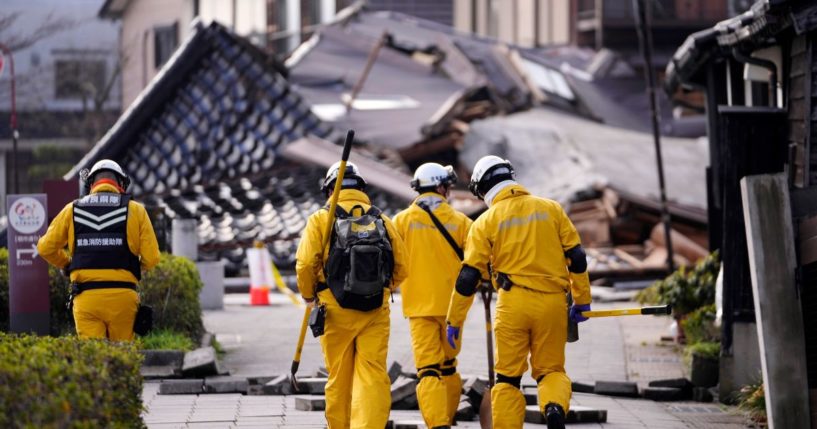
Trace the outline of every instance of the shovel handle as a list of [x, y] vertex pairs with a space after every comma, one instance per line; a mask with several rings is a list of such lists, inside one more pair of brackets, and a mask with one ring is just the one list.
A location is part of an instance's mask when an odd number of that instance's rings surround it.
[[[346, 163], [350, 155], [353, 140], [354, 140], [355, 131], [350, 129], [347, 133], [343, 148], [342, 156], [337, 177], [335, 183], [330, 201], [329, 214], [326, 233], [324, 235], [324, 242], [322, 248], [326, 248], [334, 221], [337, 204], [346, 168]], [[311, 310], [311, 306], [306, 306], [301, 326], [296, 350], [291, 367], [291, 381], [294, 389], [297, 391], [297, 383], [295, 377], [300, 361], [303, 348], [308, 321]]]
[[636, 308], [620, 309], [607, 310], [587, 311], [582, 312], [582, 316], [590, 318], [595, 317], [610, 317], [615, 316], [638, 315], [667, 315], [671, 314], [671, 305], [663, 305], [661, 306], [653, 306]]

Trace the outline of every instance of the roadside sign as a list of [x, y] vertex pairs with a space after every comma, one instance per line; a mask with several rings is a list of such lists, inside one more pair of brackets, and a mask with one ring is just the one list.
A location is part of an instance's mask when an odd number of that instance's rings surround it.
[[9, 294], [10, 332], [31, 332], [41, 335], [48, 335], [50, 330], [50, 309], [48, 265], [38, 254], [37, 242], [41, 236], [45, 234], [48, 225], [46, 194], [21, 194], [7, 196], [8, 218], [7, 238], [8, 242]]
[[5, 59], [4, 55], [2, 51], [0, 51], [0, 78], [2, 78], [5, 64]]

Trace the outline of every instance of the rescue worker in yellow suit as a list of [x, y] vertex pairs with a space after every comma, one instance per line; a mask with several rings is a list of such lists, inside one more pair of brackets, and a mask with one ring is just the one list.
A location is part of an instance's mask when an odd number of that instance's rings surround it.
[[136, 290], [142, 271], [152, 269], [159, 261], [160, 255], [156, 236], [144, 206], [131, 199], [125, 192], [130, 182], [128, 177], [115, 161], [104, 159], [94, 164], [85, 181], [89, 193], [64, 207], [51, 223], [46, 233], [38, 242], [38, 252], [47, 262], [70, 273], [70, 280], [73, 287], [73, 314], [77, 333], [80, 338], [105, 338], [116, 341], [132, 341], [133, 328], [139, 300]]
[[[590, 292], [586, 258], [577, 231], [560, 205], [554, 201], [533, 196], [514, 180], [515, 176], [511, 163], [496, 156], [485, 156], [475, 164], [469, 188], [475, 195], [484, 200], [489, 207], [472, 225], [466, 243], [464, 261], [452, 295], [447, 317], [449, 341], [454, 342], [458, 337], [480, 279], [489, 276], [489, 262], [493, 285], [498, 289], [495, 330], [496, 340], [496, 383], [491, 392], [493, 424], [494, 429], [519, 428], [523, 426], [526, 402], [520, 388], [521, 377], [527, 371], [529, 354], [533, 378], [537, 381], [540, 410], [546, 417], [549, 429], [562, 429], [571, 396], [571, 382], [564, 370], [568, 315], [576, 322], [587, 320], [580, 312], [590, 310]], [[566, 294], [570, 289], [575, 304], [568, 310]]]
[[442, 234], [426, 210], [430, 210], [447, 231], [459, 249], [464, 247], [467, 232], [472, 222], [468, 217], [452, 208], [446, 201], [451, 186], [458, 180], [451, 166], [445, 167], [436, 163], [425, 163], [416, 170], [411, 185], [419, 194], [412, 204], [394, 217], [394, 223], [405, 242], [409, 256], [410, 274], [400, 285], [404, 316], [409, 318], [413, 352], [419, 382], [416, 389], [420, 409], [427, 426], [431, 428], [449, 428], [452, 424], [460, 399], [462, 388], [461, 378], [456, 369], [456, 357], [459, 350], [446, 342], [445, 317], [456, 277], [461, 265], [460, 257]]
[[[296, 258], [297, 283], [302, 297], [311, 305], [324, 305], [326, 310], [324, 334], [319, 338], [329, 376], [325, 389], [326, 407], [325, 414], [330, 429], [358, 428], [384, 428], [387, 422], [391, 406], [390, 380], [386, 365], [390, 327], [390, 311], [388, 301], [392, 291], [407, 277], [406, 254], [404, 243], [391, 221], [372, 205], [364, 191], [367, 184], [354, 163], [347, 163], [338, 202], [336, 217], [330, 239], [325, 239], [327, 223], [331, 221], [326, 206], [309, 216], [298, 247]], [[349, 284], [342, 279], [357, 276], [351, 272], [336, 274], [333, 267], [353, 264], [352, 257], [347, 257], [344, 263], [335, 265], [333, 248], [342, 232], [338, 227], [343, 217], [362, 214], [366, 216], [371, 215], [369, 225], [377, 225], [365, 229], [372, 234], [384, 232], [391, 246], [393, 263], [384, 265], [390, 267], [386, 284], [378, 284], [377, 302], [365, 304], [342, 291]], [[327, 172], [322, 187], [324, 194], [330, 198], [338, 173], [340, 163], [335, 163]], [[351, 231], [362, 228], [352, 226]], [[369, 267], [382, 265], [375, 263]]]

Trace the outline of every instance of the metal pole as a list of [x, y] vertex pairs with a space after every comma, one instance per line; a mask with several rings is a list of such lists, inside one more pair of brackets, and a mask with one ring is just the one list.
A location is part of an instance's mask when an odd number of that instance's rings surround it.
[[644, 0], [633, 0], [639, 44], [644, 58], [644, 67], [647, 80], [647, 91], [650, 102], [651, 116], [656, 156], [660, 192], [662, 219], [664, 225], [665, 239], [667, 250], [667, 265], [670, 272], [674, 271], [673, 250], [671, 238], [671, 220], [666, 195], [659, 126], [655, 88], [655, 73], [652, 63], [652, 36], [650, 26], [651, 15], [649, 11], [649, 2], [645, 8]]
[[12, 166], [14, 182], [13, 188], [15, 194], [19, 194], [18, 142], [19, 134], [17, 127], [16, 104], [16, 91], [14, 65], [12, 53], [10, 49], [5, 44], [0, 44], [0, 49], [8, 58], [10, 70], [11, 96], [10, 126], [12, 133]]

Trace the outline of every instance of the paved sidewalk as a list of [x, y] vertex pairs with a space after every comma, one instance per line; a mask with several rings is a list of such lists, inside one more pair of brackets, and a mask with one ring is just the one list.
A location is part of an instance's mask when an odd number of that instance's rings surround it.
[[[573, 380], [592, 384], [599, 380], [638, 382], [643, 387], [649, 380], [687, 376], [675, 346], [660, 344], [660, 336], [666, 334], [671, 318], [647, 316], [593, 319], [580, 325], [581, 340], [567, 346], [567, 372]], [[242, 304], [247, 299], [241, 295], [227, 295], [225, 310], [205, 312], [205, 327], [213, 333], [227, 352], [221, 362], [235, 376], [270, 376], [289, 372], [303, 310], [292, 305], [286, 297], [273, 294], [271, 306], [253, 307]], [[323, 412], [306, 412], [295, 410], [293, 396], [248, 396], [236, 394], [178, 395], [158, 395], [158, 383], [146, 382], [143, 394], [146, 410], [144, 417], [149, 428], [291, 427], [296, 428], [326, 427]], [[734, 429], [747, 427], [746, 420], [732, 409], [715, 403], [673, 402], [661, 403], [648, 400], [616, 398], [592, 394], [575, 393], [572, 404], [607, 409], [607, 423], [574, 425], [583, 428], [712, 428]], [[487, 375], [483, 305], [478, 299], [469, 314], [464, 331], [464, 349], [460, 356], [459, 370], [464, 375]], [[407, 322], [402, 316], [399, 295], [392, 306], [392, 326], [388, 360], [400, 363], [406, 372], [414, 369]], [[304, 377], [313, 374], [323, 363], [318, 342], [308, 334], [298, 375]], [[392, 411], [391, 419], [397, 421], [422, 421], [419, 411]], [[594, 309], [625, 307], [633, 304], [617, 303], [613, 304], [594, 304]], [[478, 422], [459, 422], [459, 428], [479, 428]], [[522, 380], [522, 385], [535, 383], [528, 373]], [[527, 423], [525, 427], [546, 427]]]

